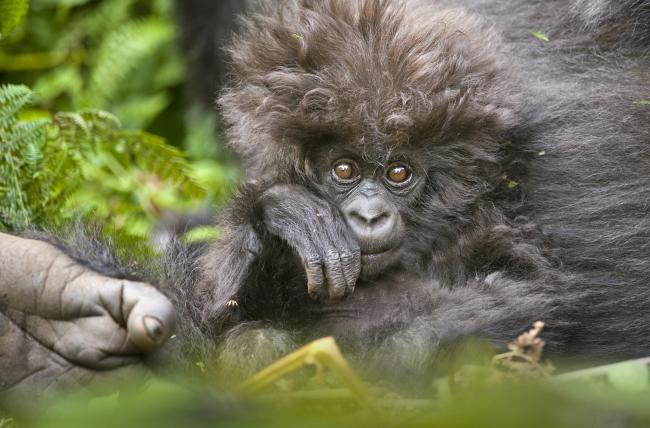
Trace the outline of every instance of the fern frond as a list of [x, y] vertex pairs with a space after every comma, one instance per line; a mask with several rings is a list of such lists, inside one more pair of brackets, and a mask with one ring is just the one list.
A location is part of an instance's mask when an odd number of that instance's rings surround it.
[[167, 93], [162, 92], [146, 97], [138, 96], [121, 103], [115, 104], [111, 110], [124, 120], [125, 125], [129, 128], [136, 129], [145, 128], [170, 104], [170, 98]]
[[15, 123], [17, 113], [23, 108], [31, 102], [33, 95], [32, 91], [24, 85], [0, 85], [0, 129], [8, 132], [8, 128]]
[[187, 161], [184, 154], [178, 149], [166, 143], [164, 139], [155, 135], [140, 131], [125, 131], [123, 135], [124, 141], [128, 146], [133, 155], [134, 162], [144, 170], [148, 171], [155, 174], [163, 180], [167, 180], [182, 185], [187, 196], [196, 197], [200, 197], [205, 196], [205, 190], [190, 179], [192, 175], [190, 165]]
[[80, 107], [104, 107], [107, 101], [111, 100], [113, 95], [126, 77], [144, 61], [155, 53], [160, 46], [174, 38], [174, 28], [167, 22], [156, 19], [148, 19], [146, 20], [129, 22], [108, 34], [100, 46], [94, 65], [90, 73], [89, 83], [80, 102]]
[[134, 0], [104, 0], [100, 2], [96, 2], [96, 6], [77, 19], [72, 20], [65, 29], [65, 33], [57, 43], [56, 48], [62, 50], [67, 50], [73, 47], [79, 43], [81, 39], [87, 39], [93, 44], [97, 44], [110, 32], [128, 19]]
[[37, 141], [41, 141], [44, 135], [45, 125], [50, 121], [42, 119], [25, 122], [19, 122], [13, 126], [7, 135], [10, 141], [28, 143], [24, 146], [29, 147], [32, 142]]
[[[44, 127], [47, 121], [28, 121], [18, 122], [17, 117], [20, 110], [30, 103], [33, 94], [27, 87], [18, 85], [5, 85], [0, 87], [0, 186], [3, 190], [0, 213], [0, 221], [4, 226], [17, 225], [25, 226], [32, 216], [32, 210], [30, 206], [30, 195], [24, 188], [34, 177], [37, 167], [29, 162], [38, 158], [37, 152], [41, 149], [45, 139]], [[31, 158], [25, 156], [26, 151], [31, 153]]]

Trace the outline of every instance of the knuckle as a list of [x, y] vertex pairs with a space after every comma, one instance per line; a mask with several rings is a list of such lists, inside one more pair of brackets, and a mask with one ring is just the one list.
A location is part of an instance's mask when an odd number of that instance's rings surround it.
[[335, 263], [339, 261], [340, 259], [340, 254], [337, 250], [331, 249], [326, 252], [326, 257], [327, 261], [331, 263]]
[[346, 253], [342, 253], [340, 257], [343, 262], [346, 263], [347, 263], [351, 262], [354, 258], [354, 257], [351, 253], [345, 252]]
[[308, 268], [314, 268], [320, 266], [322, 263], [321, 258], [317, 256], [310, 256], [306, 257], [306, 262], [305, 262]]

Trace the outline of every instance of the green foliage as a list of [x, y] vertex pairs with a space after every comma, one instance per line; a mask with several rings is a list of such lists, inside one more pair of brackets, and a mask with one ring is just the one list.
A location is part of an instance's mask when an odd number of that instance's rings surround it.
[[[175, 113], [168, 110], [174, 97], [178, 97], [183, 75], [183, 65], [176, 48], [176, 29], [172, 20], [170, 0], [105, 0], [101, 1], [79, 0], [32, 0], [32, 10], [20, 30], [0, 48], [0, 69], [6, 80], [24, 83], [34, 88], [37, 95], [36, 107], [59, 110], [75, 110], [88, 108], [101, 109], [115, 112], [126, 127], [136, 129], [146, 128], [162, 115]], [[183, 118], [175, 117], [181, 123]]]
[[0, 421], [0, 428], [14, 428], [15, 426], [14, 420], [10, 418], [1, 418]]
[[326, 427], [331, 426], [352, 428], [362, 426], [396, 427], [499, 428], [517, 427], [544, 428], [611, 426], [647, 427], [650, 420], [650, 389], [632, 394], [610, 386], [576, 379], [570, 381], [558, 378], [526, 380], [519, 383], [499, 384], [484, 384], [481, 379], [468, 378], [475, 387], [462, 389], [445, 398], [427, 395], [414, 399], [393, 394], [381, 400], [385, 413], [361, 409], [352, 403], [351, 395], [339, 390], [312, 391], [294, 395], [274, 394], [251, 396], [234, 395], [217, 389], [213, 386], [186, 383], [181, 379], [173, 384], [165, 381], [133, 379], [133, 384], [118, 388], [113, 382], [110, 391], [120, 391], [104, 397], [94, 397], [82, 392], [57, 398], [40, 411], [34, 411], [34, 403], [23, 403], [11, 410], [19, 427], [156, 427]]
[[0, 91], [0, 145], [2, 156], [0, 168], [0, 225], [7, 227], [11, 224], [26, 225], [33, 216], [34, 208], [30, 203], [32, 196], [37, 202], [44, 195], [40, 194], [28, 195], [28, 191], [39, 187], [38, 182], [46, 178], [39, 171], [35, 171], [35, 167], [41, 163], [46, 139], [45, 122], [41, 120], [19, 122], [17, 118], [20, 111], [30, 102], [32, 95], [31, 91], [24, 86], [1, 86]]
[[4, 38], [8, 34], [17, 26], [27, 11], [28, 7], [28, 0], [0, 0], [0, 40]]
[[0, 144], [3, 160], [0, 166], [0, 224], [7, 229], [21, 229], [31, 224], [56, 223], [71, 219], [80, 214], [108, 225], [116, 232], [132, 238], [144, 238], [149, 235], [154, 224], [164, 212], [194, 209], [204, 200], [207, 192], [192, 179], [192, 168], [181, 151], [167, 144], [161, 138], [145, 132], [122, 129], [116, 117], [101, 111], [87, 111], [55, 114], [52, 119], [20, 119], [20, 113], [32, 99], [33, 93], [25, 86], [8, 85], [0, 87]]
[[[239, 175], [237, 168], [217, 143], [215, 114], [185, 105], [182, 87], [184, 68], [178, 52], [172, 0], [31, 0], [29, 15], [19, 24], [28, 2], [16, 0], [0, 0], [1, 25], [15, 27], [11, 35], [0, 43], [0, 82], [13, 82], [21, 84], [3, 86], [0, 95], [0, 148], [3, 161], [0, 167], [0, 229], [19, 229], [35, 224], [58, 225], [79, 215], [109, 227], [116, 233], [128, 239], [147, 237], [156, 222], [170, 212], [182, 212], [221, 203], [227, 198]], [[205, 231], [190, 239], [204, 239], [215, 234]]]

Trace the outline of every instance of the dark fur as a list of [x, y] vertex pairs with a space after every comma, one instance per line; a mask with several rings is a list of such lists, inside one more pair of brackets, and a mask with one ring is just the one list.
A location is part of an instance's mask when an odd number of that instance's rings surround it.
[[212, 109], [217, 92], [225, 81], [228, 70], [224, 60], [223, 45], [231, 38], [230, 34], [237, 27], [235, 15], [244, 12], [253, 0], [183, 0], [176, 2], [177, 10], [181, 27], [181, 44], [188, 67], [189, 95], [193, 100], [197, 100], [207, 108]]
[[[251, 181], [234, 200], [223, 222], [224, 238], [196, 262], [190, 257], [179, 261], [200, 269], [155, 279], [165, 284], [178, 281], [182, 287], [171, 287], [187, 320], [189, 350], [202, 341], [219, 345], [218, 369], [250, 372], [310, 338], [333, 333], [363, 366], [421, 379], [458, 340], [477, 335], [501, 345], [539, 319], [546, 321], [549, 354], [608, 360], [650, 355], [650, 214], [650, 108], [638, 102], [648, 98], [649, 1], [472, 0], [407, 2], [403, 7], [392, 1], [290, 0], [245, 19], [229, 50], [234, 74], [219, 100], [230, 142], [243, 159]], [[395, 151], [417, 159], [423, 174], [418, 192], [399, 203], [406, 236], [398, 264], [378, 278], [360, 280], [354, 293], [340, 304], [322, 304], [308, 299], [304, 270], [293, 248], [268, 228], [284, 224], [283, 237], [314, 221], [319, 210], [293, 194], [299, 216], [265, 220], [259, 197], [279, 183], [302, 186], [336, 208], [340, 202], [328, 192], [322, 177], [328, 150], [344, 145], [363, 154], [364, 162], [381, 165]], [[529, 31], [542, 29], [550, 38], [549, 44], [535, 39]], [[238, 308], [225, 305], [231, 297], [238, 300]], [[449, 10], [443, 4], [466, 8]]]
[[[207, 323], [222, 332], [225, 301], [246, 289], [235, 321], [261, 320], [302, 333], [303, 338], [334, 332], [343, 343], [391, 349], [376, 353], [403, 360], [403, 366], [417, 370], [430, 363], [436, 343], [477, 334], [502, 344], [537, 318], [547, 320], [551, 353], [609, 359], [645, 355], [650, 349], [637, 343], [650, 327], [644, 284], [648, 277], [648, 188], [647, 107], [637, 103], [647, 88], [647, 2], [610, 3], [581, 1], [570, 6], [556, 2], [467, 2], [483, 19], [438, 5], [420, 9], [409, 3], [403, 9], [392, 2], [357, 2], [299, 1], [272, 7], [248, 19], [230, 49], [234, 77], [220, 100], [230, 140], [245, 162], [250, 180], [296, 183], [319, 191], [318, 165], [310, 165], [310, 155], [331, 140], [344, 141], [378, 163], [389, 150], [410, 150], [426, 165], [427, 189], [404, 210], [409, 248], [402, 261], [417, 278], [403, 279], [395, 272], [372, 285], [374, 292], [359, 291], [337, 307], [343, 317], [339, 326], [303, 309], [310, 304], [295, 296], [304, 292], [304, 275], [283, 243], [259, 237], [251, 211], [259, 192], [235, 200], [235, 221], [226, 227], [232, 235], [206, 256], [207, 273], [200, 289], [209, 289], [215, 299], [208, 307]], [[369, 301], [378, 308], [393, 304], [386, 318], [351, 322], [344, 312], [365, 311]], [[237, 263], [242, 243], [253, 249], [250, 264]], [[552, 41], [544, 45], [529, 34], [534, 29], [546, 31]], [[414, 284], [410, 289], [394, 292], [404, 282]], [[423, 305], [413, 308], [409, 292]], [[614, 72], [627, 74], [624, 86]], [[621, 340], [620, 331], [627, 332], [632, 341]], [[617, 301], [634, 307], [630, 313]], [[501, 40], [490, 27], [504, 34]]]

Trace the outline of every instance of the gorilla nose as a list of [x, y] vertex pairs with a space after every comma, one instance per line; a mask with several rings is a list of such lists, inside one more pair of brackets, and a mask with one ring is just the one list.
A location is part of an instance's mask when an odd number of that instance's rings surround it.
[[389, 222], [391, 216], [387, 211], [382, 212], [354, 210], [349, 213], [350, 218], [354, 224], [360, 227], [367, 228], [378, 228], [382, 227], [385, 223]]
[[397, 221], [397, 217], [393, 209], [381, 200], [372, 198], [358, 201], [348, 206], [345, 212], [349, 224], [353, 231], [359, 239], [363, 250], [365, 247], [369, 252], [378, 251], [391, 245], [390, 241], [394, 234]]

